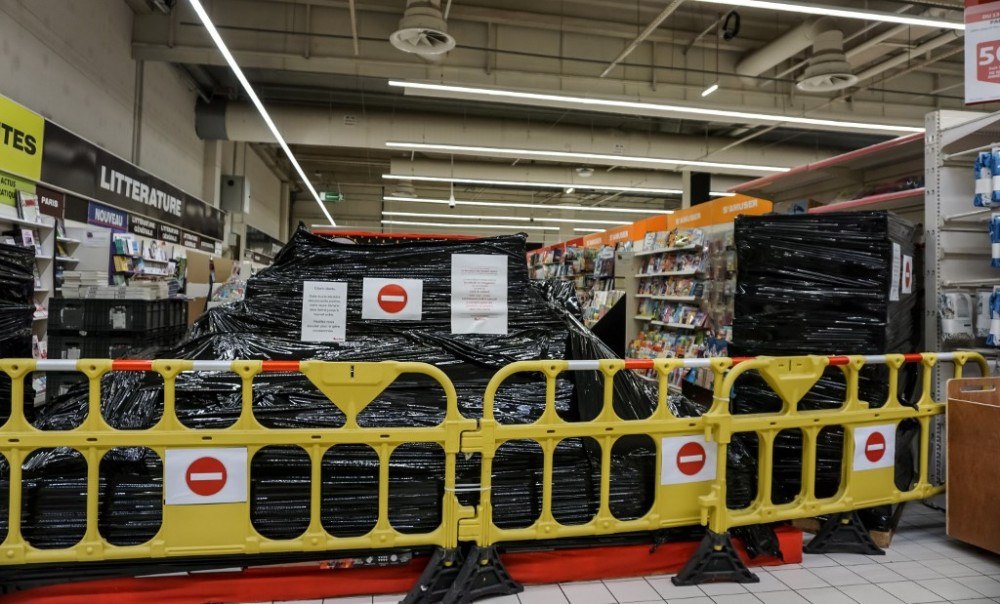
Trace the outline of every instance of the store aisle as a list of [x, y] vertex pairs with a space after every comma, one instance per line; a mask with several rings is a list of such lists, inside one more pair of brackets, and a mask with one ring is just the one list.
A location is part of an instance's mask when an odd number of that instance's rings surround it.
[[[803, 564], [754, 569], [762, 581], [754, 585], [717, 584], [694, 587], [675, 587], [667, 575], [593, 582], [527, 586], [521, 595], [483, 600], [492, 604], [658, 604], [662, 602], [688, 604], [921, 604], [952, 602], [971, 604], [1000, 602], [1000, 557], [946, 538], [944, 514], [919, 504], [910, 504], [887, 556], [873, 557], [844, 554], [826, 555], [806, 555]], [[300, 601], [294, 604], [387, 604], [398, 602], [401, 596], [358, 597]]]

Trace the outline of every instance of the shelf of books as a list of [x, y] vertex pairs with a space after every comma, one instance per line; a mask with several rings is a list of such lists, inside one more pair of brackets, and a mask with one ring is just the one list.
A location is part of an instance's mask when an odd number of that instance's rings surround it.
[[115, 233], [112, 238], [112, 251], [113, 275], [112, 279], [114, 285], [127, 285], [136, 280], [168, 280], [174, 277], [176, 270], [176, 266], [171, 246], [154, 241], [142, 242], [135, 235], [123, 233]]

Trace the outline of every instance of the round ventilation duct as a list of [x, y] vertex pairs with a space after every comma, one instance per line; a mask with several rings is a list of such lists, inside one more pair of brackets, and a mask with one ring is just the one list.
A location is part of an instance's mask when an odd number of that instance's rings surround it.
[[850, 87], [858, 82], [858, 78], [853, 72], [843, 50], [843, 33], [838, 30], [827, 30], [817, 35], [813, 45], [813, 52], [808, 66], [796, 84], [797, 88], [804, 92], [821, 93], [837, 91]]
[[415, 198], [417, 195], [412, 181], [408, 180], [400, 180], [395, 182], [389, 192], [390, 196], [399, 197]]
[[442, 13], [440, 0], [409, 0], [397, 30], [390, 35], [389, 39], [392, 45], [401, 51], [413, 54], [429, 59], [437, 58], [455, 47], [455, 39], [447, 33], [447, 26]]

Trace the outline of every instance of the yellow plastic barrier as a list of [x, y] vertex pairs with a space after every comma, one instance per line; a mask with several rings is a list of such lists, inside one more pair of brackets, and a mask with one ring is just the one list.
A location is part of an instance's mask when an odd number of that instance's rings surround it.
[[[429, 364], [396, 362], [361, 363], [237, 361], [231, 362], [171, 360], [149, 361], [80, 360], [68, 361], [0, 360], [0, 369], [11, 378], [11, 415], [0, 431], [0, 452], [10, 464], [9, 530], [0, 547], [1, 565], [197, 556], [438, 546], [449, 550], [457, 546], [457, 519], [474, 513], [460, 506], [455, 495], [455, 466], [462, 432], [476, 429], [476, 420], [463, 418], [459, 412], [455, 387], [441, 370]], [[34, 450], [70, 446], [87, 460], [86, 533], [80, 542], [62, 549], [38, 549], [25, 540], [21, 531], [22, 463]], [[152, 539], [140, 545], [119, 546], [110, 543], [98, 533], [99, 467], [103, 455], [117, 447], [148, 447], [164, 461], [165, 501], [160, 529]], [[293, 539], [274, 540], [261, 536], [251, 524], [249, 493], [250, 462], [259, 449], [276, 445], [295, 445], [307, 452], [311, 462], [310, 521], [305, 533]], [[377, 522], [373, 530], [360, 537], [335, 537], [326, 532], [321, 522], [321, 461], [328, 448], [345, 444], [364, 444], [376, 451], [379, 461]], [[427, 533], [402, 533], [391, 526], [388, 513], [389, 459], [395, 448], [404, 443], [436, 443], [443, 448], [446, 460], [440, 526]], [[276, 429], [263, 427], [253, 415], [253, 377], [264, 371], [301, 372], [347, 416], [344, 427], [329, 429]], [[24, 415], [24, 376], [35, 371], [78, 370], [89, 378], [89, 414], [80, 427], [64, 431], [40, 431], [29, 424]], [[175, 379], [184, 371], [232, 371], [242, 380], [242, 409], [236, 424], [222, 429], [194, 429], [183, 426], [175, 412]], [[422, 374], [435, 380], [446, 393], [446, 413], [442, 423], [434, 427], [358, 427], [357, 414], [402, 374]], [[117, 430], [108, 425], [101, 414], [100, 377], [111, 371], [154, 371], [163, 378], [164, 413], [156, 425], [146, 430]], [[174, 497], [169, 491], [172, 480], [185, 482]], [[226, 497], [225, 487], [236, 484], [233, 493]], [[175, 459], [179, 475], [170, 468]]]
[[[480, 420], [462, 417], [454, 386], [440, 369], [421, 363], [348, 363], [263, 361], [58, 361], [0, 360], [0, 369], [11, 378], [11, 415], [0, 429], [0, 452], [10, 465], [9, 531], [0, 548], [0, 565], [218, 555], [402, 548], [437, 546], [436, 554], [406, 602], [462, 601], [472, 597], [464, 590], [475, 584], [477, 597], [520, 591], [503, 569], [494, 545], [498, 543], [646, 532], [697, 524], [708, 526], [707, 540], [674, 582], [687, 584], [709, 579], [755, 580], [732, 549], [727, 532], [734, 527], [845, 512], [928, 497], [944, 489], [927, 481], [931, 419], [944, 411], [932, 398], [931, 370], [939, 361], [953, 362], [958, 378], [967, 362], [977, 362], [983, 375], [990, 373], [982, 355], [962, 352], [939, 354], [578, 361], [530, 361], [514, 363], [498, 371], [486, 387]], [[293, 445], [307, 451], [312, 465], [309, 527], [298, 537], [279, 541], [261, 536], [251, 524], [248, 486], [241, 485], [230, 500], [210, 501], [184, 493], [176, 497], [168, 490], [172, 481], [186, 480], [188, 490], [199, 491], [193, 481], [227, 484], [229, 461], [248, 482], [251, 459], [262, 447]], [[79, 543], [63, 549], [37, 549], [25, 540], [21, 531], [22, 463], [34, 450], [70, 446], [87, 460], [86, 533]], [[99, 467], [103, 455], [117, 447], [148, 447], [164, 460], [165, 501], [160, 531], [143, 545], [118, 546], [107, 542], [98, 531]], [[346, 444], [368, 445], [379, 458], [377, 523], [369, 533], [354, 537], [332, 537], [321, 523], [321, 460], [330, 447]], [[409, 443], [435, 443], [445, 451], [444, 490], [440, 503], [442, 523], [432, 531], [418, 534], [397, 532], [389, 521], [389, 459], [396, 447]], [[263, 427], [253, 415], [252, 381], [260, 372], [300, 372], [346, 415], [345, 426], [332, 429], [276, 429]], [[517, 440], [536, 441], [543, 453], [541, 514], [530, 526], [504, 529], [494, 523], [491, 492], [497, 453], [505, 443]], [[568, 438], [591, 438], [601, 449], [599, 500], [595, 517], [582, 525], [561, 524], [553, 513], [553, 470], [556, 447]], [[42, 432], [29, 424], [24, 415], [24, 379], [32, 371], [81, 371], [89, 380], [88, 416], [77, 429]], [[236, 424], [222, 429], [187, 429], [176, 416], [175, 381], [184, 371], [230, 371], [241, 378], [242, 408]], [[437, 427], [359, 427], [358, 414], [402, 374], [422, 374], [436, 380], [446, 394], [445, 418]], [[154, 371], [163, 378], [164, 412], [157, 425], [145, 430], [116, 430], [102, 419], [100, 378], [110, 371]], [[656, 484], [652, 506], [639, 518], [617, 518], [610, 506], [612, 450], [620, 438], [650, 437], [656, 450]], [[759, 441], [757, 498], [745, 509], [731, 511], [726, 504], [726, 449], [736, 434], [755, 434]], [[542, 416], [530, 424], [501, 424], [495, 416], [497, 390], [513, 375], [539, 373], [546, 383]], [[555, 405], [559, 376], [568, 371], [597, 371], [603, 384], [601, 410], [591, 421], [570, 422], [559, 417]], [[696, 417], [674, 417], [667, 404], [668, 378], [674, 370], [704, 368], [714, 372], [714, 403], [706, 414]], [[782, 430], [802, 430], [802, 489], [795, 501], [775, 505], [771, 499], [774, 440]], [[614, 378], [621, 370], [653, 370], [659, 387], [657, 405], [649, 418], [625, 420], [615, 413]], [[828, 498], [815, 497], [817, 441], [820, 431], [836, 425], [845, 428], [844, 468], [839, 492]], [[894, 482], [892, 447], [898, 422], [911, 419], [920, 424], [918, 481], [911, 490], [899, 491]], [[755, 370], [784, 402], [776, 413], [731, 414], [729, 397], [737, 378]], [[840, 410], [799, 412], [797, 405], [830, 366], [840, 367], [846, 382], [846, 398]], [[480, 504], [476, 509], [461, 506], [456, 496], [456, 455], [481, 453]], [[872, 363], [888, 367], [889, 395], [883, 406], [871, 407], [858, 396], [859, 372]], [[896, 386], [903, 363], [922, 364], [922, 397], [914, 408], [900, 405]]]
[[[711, 476], [699, 480], [699, 473], [681, 480], [660, 483], [655, 490], [654, 502], [647, 513], [636, 519], [618, 519], [609, 506], [612, 448], [622, 437], [642, 435], [652, 438], [658, 451], [673, 447], [673, 458], [680, 457], [679, 450], [685, 442], [701, 443], [702, 465], [710, 461], [711, 452], [705, 450], [705, 417], [677, 417], [671, 414], [667, 404], [667, 378], [672, 371], [692, 364], [690, 359], [660, 359], [655, 361], [615, 360], [585, 361], [529, 361], [513, 363], [499, 371], [487, 386], [480, 430], [463, 437], [462, 451], [482, 453], [480, 515], [461, 522], [460, 539], [474, 541], [482, 547], [501, 542], [590, 536], [656, 530], [698, 524], [702, 516], [699, 498], [710, 494], [715, 478], [714, 472], [701, 472], [702, 476]], [[537, 442], [543, 451], [543, 466], [541, 515], [532, 525], [522, 528], [501, 528], [494, 524], [492, 516], [491, 491], [494, 462], [498, 449], [508, 441], [525, 439]], [[552, 512], [552, 480], [554, 452], [559, 442], [568, 438], [592, 438], [601, 448], [600, 499], [596, 515], [586, 524], [566, 525], [558, 522]], [[545, 408], [538, 420], [530, 424], [500, 424], [494, 417], [494, 400], [498, 390], [511, 375], [540, 372], [546, 381]], [[598, 370], [603, 380], [604, 394], [600, 413], [592, 421], [570, 422], [559, 417], [555, 407], [557, 378], [564, 371]], [[615, 374], [627, 368], [655, 369], [659, 385], [657, 406], [651, 416], [645, 419], [623, 420], [614, 411], [613, 383]], [[699, 366], [710, 368], [716, 375], [716, 383], [721, 385], [723, 372], [732, 363], [728, 358], [697, 359]], [[663, 464], [672, 462], [657, 454], [656, 477], [664, 473]]]

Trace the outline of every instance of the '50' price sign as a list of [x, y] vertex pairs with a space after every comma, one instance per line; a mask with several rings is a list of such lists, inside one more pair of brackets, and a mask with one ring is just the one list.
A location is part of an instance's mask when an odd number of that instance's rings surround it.
[[984, 42], [978, 44], [976, 57], [977, 63], [977, 80], [985, 82], [1000, 83], [1000, 40]]

